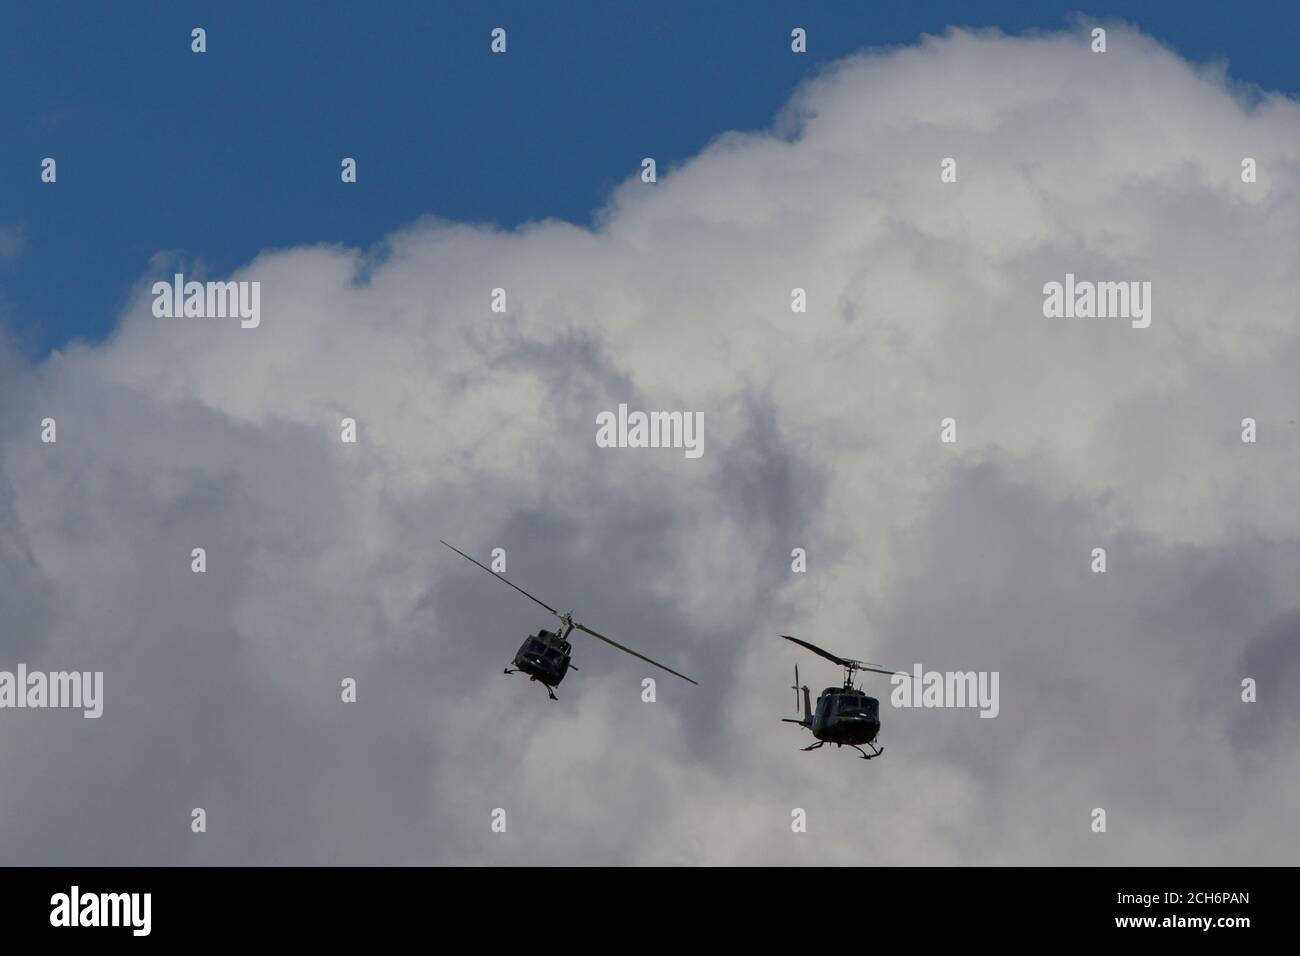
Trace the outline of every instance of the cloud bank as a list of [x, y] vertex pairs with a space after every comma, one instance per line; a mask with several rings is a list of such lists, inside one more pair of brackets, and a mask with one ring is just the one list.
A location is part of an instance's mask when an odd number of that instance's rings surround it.
[[[1296, 859], [1300, 643], [1296, 292], [1300, 289], [1300, 111], [1292, 100], [1238, 87], [1127, 27], [1113, 27], [1107, 54], [1089, 53], [1085, 31], [1022, 37], [962, 30], [845, 60], [804, 85], [768, 132], [726, 135], [652, 185], [629, 179], [589, 229], [551, 220], [507, 232], [422, 217], [374, 251], [324, 247], [266, 251], [232, 278], [261, 282], [261, 324], [154, 318], [146, 276], [109, 342], [71, 347], [34, 367], [0, 355], [0, 600], [5, 610], [0, 666], [105, 671], [105, 713], [0, 711], [0, 857], [26, 864], [463, 863], [1284, 863]], [[842, 751], [797, 752], [809, 740], [789, 724], [793, 664], [816, 693], [839, 673], [776, 638], [783, 631], [889, 666], [1001, 671], [1001, 714], [883, 708], [885, 757], [866, 765]], [[500, 668], [546, 615], [436, 544], [442, 537], [480, 556], [505, 547], [509, 578], [596, 628], [700, 679], [696, 689], [583, 637], [558, 702]], [[595, 447], [596, 415], [621, 404], [703, 412], [706, 454]], [[1152, 323], [1043, 317], [1043, 285], [1066, 277], [1152, 283]], [[44, 417], [58, 420], [57, 444], [38, 441]], [[640, 700], [645, 676], [660, 677], [656, 704]], [[1240, 442], [1242, 418], [1258, 420], [1258, 443]], [[1091, 573], [1092, 548], [1107, 548], [1108, 573]], [[191, 808], [207, 810], [208, 833], [190, 832]], [[808, 811], [808, 833], [790, 833], [793, 807]], [[342, 417], [357, 420], [358, 443], [340, 442]], [[1259, 703], [1240, 701], [1245, 676], [1259, 681]], [[957, 443], [940, 443], [940, 419], [956, 419]], [[207, 549], [208, 573], [190, 572], [193, 547]], [[808, 550], [807, 574], [790, 572], [794, 547]], [[357, 679], [357, 703], [340, 702], [342, 678]], [[1107, 809], [1107, 833], [1090, 832], [1092, 808]], [[957, 183], [940, 182], [942, 158], [957, 160]], [[1242, 158], [1258, 161], [1258, 182], [1241, 182]], [[507, 313], [489, 311], [492, 289], [506, 289]], [[492, 809], [507, 810], [507, 833], [490, 832]], [[793, 288], [807, 290], [807, 313], [790, 311]]]

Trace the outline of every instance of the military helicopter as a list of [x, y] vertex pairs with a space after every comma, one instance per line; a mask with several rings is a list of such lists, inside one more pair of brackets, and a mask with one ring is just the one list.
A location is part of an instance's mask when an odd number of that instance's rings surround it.
[[558, 633], [542, 629], [525, 639], [514, 657], [513, 667], [504, 668], [504, 674], [523, 673], [533, 681], [542, 683], [552, 701], [558, 699], [554, 692], [569, 670], [579, 670], [571, 661], [572, 649], [568, 639], [571, 632], [576, 629], [611, 645], [654, 666], [696, 685], [698, 682], [639, 653], [573, 620], [572, 612], [560, 613], [462, 551], [440, 539], [441, 543], [530, 599], [557, 617], [563, 625], [562, 632]]
[[[884, 749], [874, 744], [880, 725], [878, 700], [853, 686], [853, 676], [858, 670], [889, 675], [896, 673], [868, 663], [841, 658], [810, 643], [788, 635], [781, 635], [785, 639], [804, 647], [846, 669], [843, 686], [826, 688], [818, 698], [815, 712], [811, 705], [809, 687], [800, 685], [797, 663], [795, 669], [796, 713], [799, 708], [799, 693], [802, 689], [803, 716], [800, 720], [781, 719], [809, 729], [818, 740], [802, 750], [811, 751], [831, 742], [839, 747], [846, 745], [856, 748], [865, 760], [882, 755]], [[872, 749], [870, 756], [861, 748], [864, 744]]]

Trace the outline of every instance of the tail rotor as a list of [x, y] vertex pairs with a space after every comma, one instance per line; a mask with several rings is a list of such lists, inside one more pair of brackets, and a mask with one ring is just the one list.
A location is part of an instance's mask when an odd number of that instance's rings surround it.
[[[809, 690], [807, 686], [801, 685], [799, 671], [796, 663], [795, 668], [795, 682], [792, 688], [795, 692], [796, 698], [796, 714], [800, 715], [798, 719], [782, 718], [783, 722], [794, 723], [809, 729], [813, 728], [814, 722], [812, 714]], [[802, 712], [800, 708], [801, 700], [799, 696], [802, 692]]]

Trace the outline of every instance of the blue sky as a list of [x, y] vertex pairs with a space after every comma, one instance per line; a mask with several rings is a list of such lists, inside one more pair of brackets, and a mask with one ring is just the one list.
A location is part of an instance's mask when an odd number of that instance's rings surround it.
[[[505, 226], [552, 216], [586, 224], [611, 190], [648, 154], [669, 170], [724, 130], [764, 128], [801, 78], [826, 62], [867, 46], [907, 43], [950, 24], [1000, 27], [1010, 32], [1063, 26], [1077, 4], [1037, 3], [783, 3], [754, 1], [741, 4], [629, 3], [388, 3], [349, 6], [305, 3], [131, 4], [129, 15], [99, 4], [10, 4], [0, 19], [0, 183], [0, 318], [21, 350], [36, 358], [78, 337], [97, 342], [110, 332], [129, 291], [146, 274], [155, 253], [169, 252], [183, 267], [222, 275], [267, 248], [324, 242], [366, 246], [422, 214]], [[1300, 45], [1300, 4], [1224, 5], [1155, 2], [1090, 5], [1088, 16], [1126, 18], [1196, 61], [1228, 59], [1233, 77], [1268, 88], [1296, 92], [1295, 54]], [[491, 56], [488, 31], [498, 25], [509, 30], [509, 54]], [[796, 24], [809, 30], [809, 54], [789, 53], [788, 32]], [[338, 179], [343, 155], [359, 159], [359, 183], [345, 187]], [[47, 155], [59, 161], [57, 186], [39, 183], [39, 162]], [[189, 52], [189, 30], [198, 24], [208, 30], [209, 53]]]

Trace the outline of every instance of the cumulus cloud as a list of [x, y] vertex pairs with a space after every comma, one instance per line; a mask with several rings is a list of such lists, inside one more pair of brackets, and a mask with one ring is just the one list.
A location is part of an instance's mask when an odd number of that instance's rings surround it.
[[[105, 671], [105, 713], [0, 712], [0, 848], [20, 863], [1274, 863], [1294, 860], [1299, 761], [1285, 675], [1300, 667], [1294, 583], [1300, 570], [1296, 404], [1300, 111], [1292, 100], [1238, 87], [1129, 28], [1115, 27], [1101, 56], [1080, 32], [1020, 37], [962, 30], [842, 61], [804, 85], [767, 133], [726, 135], [653, 185], [629, 180], [588, 228], [548, 220], [509, 232], [421, 218], [373, 251], [326, 247], [266, 251], [232, 278], [262, 282], [262, 325], [153, 317], [147, 275], [109, 342], [74, 346], [31, 368], [6, 355], [0, 474], [0, 593], [7, 613], [0, 664]], [[1001, 671], [1001, 713], [883, 709], [885, 757], [870, 764], [807, 743], [789, 717], [793, 664], [817, 692], [839, 673], [777, 639], [782, 631], [895, 667]], [[438, 545], [441, 537], [481, 555], [504, 546], [511, 578], [592, 626], [700, 679], [696, 689], [583, 637], [558, 703], [500, 667], [546, 615]], [[595, 415], [619, 404], [704, 413], [706, 454], [596, 448]], [[1139, 331], [1120, 319], [1045, 319], [1042, 286], [1065, 277], [1152, 282], [1153, 324]], [[57, 418], [58, 444], [39, 444], [36, 422]], [[1260, 704], [1240, 702], [1244, 676], [1260, 679]], [[190, 808], [207, 809], [209, 833], [190, 833]], [[791, 808], [808, 810], [808, 834], [790, 834]], [[640, 702], [644, 676], [659, 676], [657, 704]], [[808, 574], [790, 573], [791, 548], [807, 548]], [[207, 548], [209, 572], [190, 573], [190, 549]], [[357, 419], [358, 444], [338, 441], [343, 416]], [[1090, 833], [1091, 808], [1107, 808], [1108, 833]], [[341, 678], [358, 679], [358, 703], [339, 701]], [[1090, 551], [1108, 548], [1108, 573], [1090, 573]], [[939, 443], [943, 417], [957, 419], [958, 443]], [[508, 313], [489, 312], [491, 289], [507, 289]], [[1259, 443], [1239, 441], [1245, 416], [1259, 421]], [[957, 159], [958, 182], [939, 182], [942, 158]], [[791, 313], [792, 288], [807, 289], [808, 313]], [[1240, 181], [1244, 156], [1258, 160], [1258, 183]], [[489, 832], [495, 807], [508, 811], [507, 834]]]

